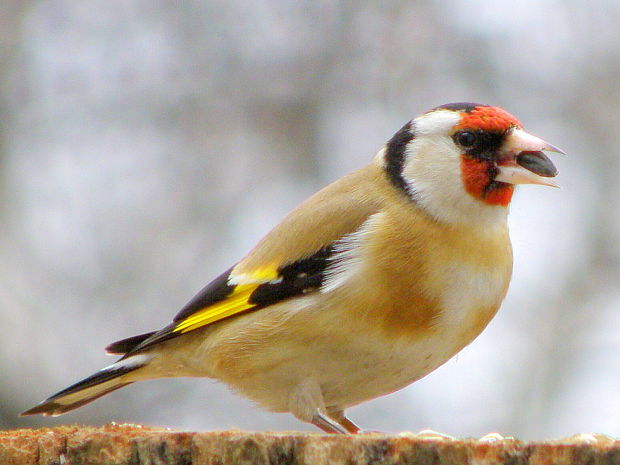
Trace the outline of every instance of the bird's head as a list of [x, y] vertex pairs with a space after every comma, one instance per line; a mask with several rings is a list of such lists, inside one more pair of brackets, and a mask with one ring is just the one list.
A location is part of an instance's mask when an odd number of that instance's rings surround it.
[[538, 184], [558, 187], [550, 178], [557, 176], [557, 169], [543, 151], [562, 152], [543, 140], [524, 131], [517, 119], [501, 108], [472, 103], [454, 103], [440, 106], [412, 120], [399, 130], [379, 154], [379, 159], [392, 183], [439, 220], [453, 223], [494, 221], [499, 217], [505, 217], [516, 184]]

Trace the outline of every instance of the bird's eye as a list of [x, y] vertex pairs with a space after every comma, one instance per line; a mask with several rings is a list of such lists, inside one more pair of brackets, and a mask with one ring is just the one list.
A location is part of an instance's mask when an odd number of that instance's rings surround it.
[[473, 147], [477, 141], [477, 137], [475, 133], [468, 131], [463, 131], [455, 134], [455, 141], [461, 146], [467, 148]]

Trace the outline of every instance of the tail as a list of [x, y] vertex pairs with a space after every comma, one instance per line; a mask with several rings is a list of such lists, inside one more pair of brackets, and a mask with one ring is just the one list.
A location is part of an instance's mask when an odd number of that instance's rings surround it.
[[145, 354], [138, 354], [122, 359], [79, 382], [53, 395], [36, 406], [20, 414], [22, 416], [41, 414], [47, 416], [58, 416], [91, 402], [106, 394], [132, 383], [126, 379], [125, 375], [146, 366], [152, 356]]

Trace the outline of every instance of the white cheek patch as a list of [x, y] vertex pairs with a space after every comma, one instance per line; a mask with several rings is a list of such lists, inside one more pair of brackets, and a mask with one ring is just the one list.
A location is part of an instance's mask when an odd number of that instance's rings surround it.
[[461, 166], [461, 156], [451, 139], [443, 135], [434, 134], [415, 138], [408, 148], [407, 160], [403, 170], [403, 177], [415, 194], [417, 199], [424, 203], [433, 199], [458, 197], [464, 193], [462, 181]]
[[449, 134], [460, 121], [460, 114], [456, 112], [447, 110], [439, 110], [420, 116], [413, 121], [413, 131], [415, 135], [407, 150], [406, 164], [403, 168], [403, 176], [413, 192], [417, 194], [423, 202], [425, 198], [438, 196], [450, 196], [461, 194], [462, 190], [461, 169], [461, 154]]

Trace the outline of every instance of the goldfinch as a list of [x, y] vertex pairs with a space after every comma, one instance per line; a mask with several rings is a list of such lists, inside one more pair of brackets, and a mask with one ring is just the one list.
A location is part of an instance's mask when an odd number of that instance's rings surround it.
[[433, 109], [406, 123], [375, 156], [370, 164], [332, 183], [302, 203], [253, 248], [248, 255], [202, 289], [163, 329], [124, 339], [106, 347], [108, 353], [122, 356], [117, 362], [45, 400], [22, 414], [61, 415], [135, 381], [166, 377], [206, 377], [220, 380], [270, 411], [286, 412], [329, 433], [356, 433], [361, 430], [344, 415], [346, 408], [400, 389], [434, 371], [477, 337], [494, 316], [506, 294], [512, 271], [512, 252], [506, 219], [515, 184], [539, 184], [553, 186], [557, 170], [543, 151], [563, 152], [523, 130], [517, 119], [498, 107], [472, 103], [450, 103]]

